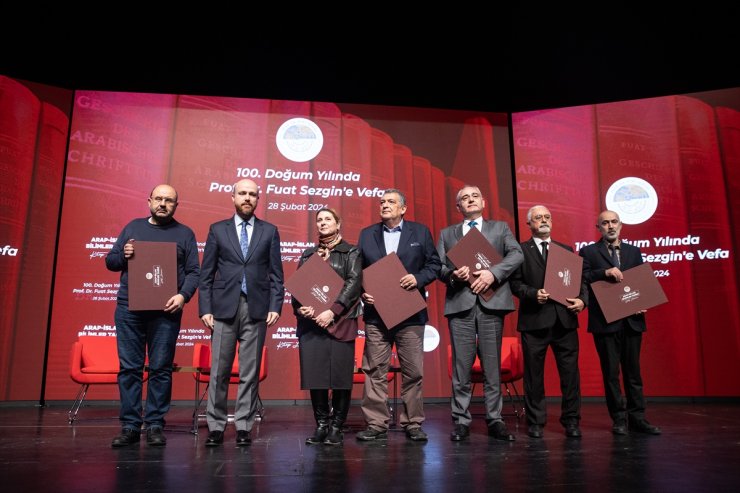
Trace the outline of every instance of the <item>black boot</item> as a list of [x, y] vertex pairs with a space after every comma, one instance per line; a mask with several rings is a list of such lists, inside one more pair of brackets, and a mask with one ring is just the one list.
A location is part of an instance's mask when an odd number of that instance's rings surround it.
[[306, 439], [306, 444], [319, 444], [323, 443], [329, 432], [330, 416], [330, 411], [328, 397], [328, 390], [324, 389], [312, 389], [310, 392], [313, 409], [317, 427], [312, 436]]
[[343, 434], [342, 429], [347, 417], [351, 398], [351, 390], [333, 390], [332, 400], [333, 410], [333, 415], [331, 425], [327, 436], [323, 443], [327, 445], [341, 445], [343, 442]]

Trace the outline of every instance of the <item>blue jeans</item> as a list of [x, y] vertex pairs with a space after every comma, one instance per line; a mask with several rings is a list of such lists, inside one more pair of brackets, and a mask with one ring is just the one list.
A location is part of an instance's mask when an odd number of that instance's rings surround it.
[[[122, 428], [139, 430], [144, 422], [148, 428], [163, 427], [166, 423], [164, 418], [170, 407], [172, 387], [172, 369], [182, 312], [173, 315], [160, 311], [129, 311], [126, 306], [117, 305], [115, 315], [119, 364], [118, 382], [121, 402], [120, 417]], [[148, 387], [143, 419], [142, 418], [142, 398], [143, 374], [147, 353], [149, 370]]]

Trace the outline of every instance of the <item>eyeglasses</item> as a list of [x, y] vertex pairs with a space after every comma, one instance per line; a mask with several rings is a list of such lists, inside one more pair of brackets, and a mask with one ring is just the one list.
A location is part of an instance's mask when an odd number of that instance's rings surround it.
[[549, 221], [551, 220], [551, 215], [548, 214], [546, 215], [539, 214], [539, 215], [532, 216], [532, 219], [536, 221], [540, 221], [544, 220]]
[[165, 197], [150, 197], [150, 200], [156, 203], [164, 202], [167, 205], [174, 205], [177, 201], [173, 198]]

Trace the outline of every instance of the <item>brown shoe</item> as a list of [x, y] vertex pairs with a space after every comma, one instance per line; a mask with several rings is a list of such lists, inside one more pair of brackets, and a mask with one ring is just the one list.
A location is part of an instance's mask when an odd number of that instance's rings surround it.
[[364, 441], [383, 440], [387, 440], [387, 430], [377, 430], [372, 428], [368, 428], [365, 430], [363, 430], [357, 433], [356, 438], [357, 440]]
[[428, 440], [427, 434], [423, 431], [421, 427], [416, 428], [408, 429], [407, 428], [406, 433], [407, 438], [413, 441], [419, 441], [419, 442]]

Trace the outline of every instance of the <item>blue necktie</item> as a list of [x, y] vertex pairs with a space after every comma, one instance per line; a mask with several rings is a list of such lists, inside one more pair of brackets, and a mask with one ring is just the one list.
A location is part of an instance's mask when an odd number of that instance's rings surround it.
[[[244, 259], [246, 259], [248, 253], [249, 245], [248, 245], [247, 222], [245, 220], [241, 224], [241, 228], [240, 245], [241, 249]], [[246, 280], [246, 276], [244, 273], [242, 280], [241, 287], [241, 291], [246, 295], [247, 293]]]
[[469, 228], [475, 228], [477, 226], [477, 222], [474, 220], [468, 223]]

